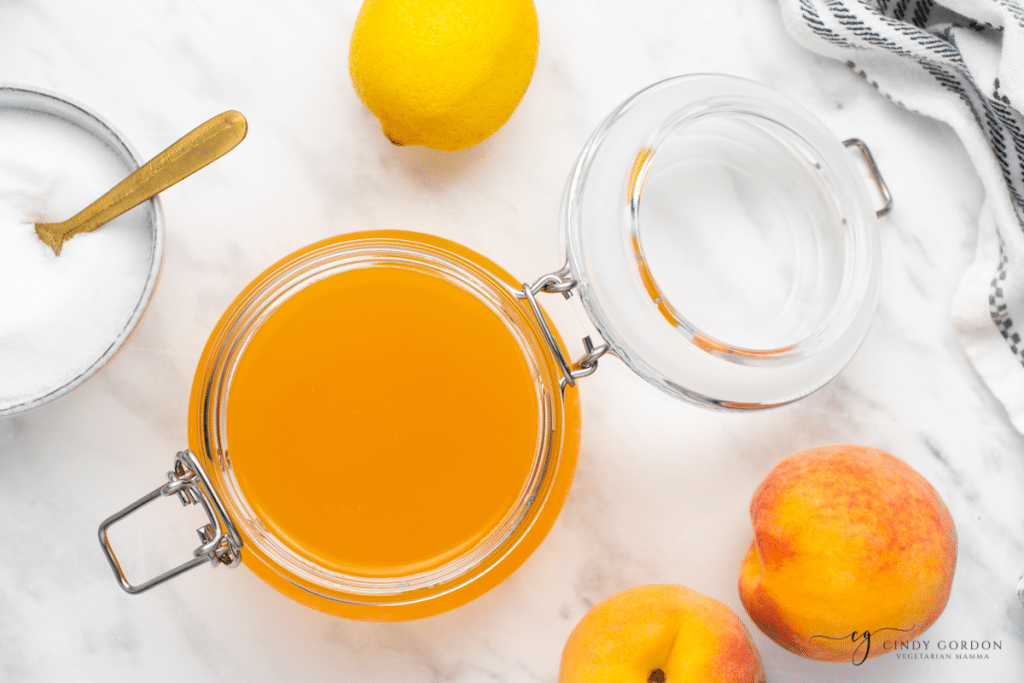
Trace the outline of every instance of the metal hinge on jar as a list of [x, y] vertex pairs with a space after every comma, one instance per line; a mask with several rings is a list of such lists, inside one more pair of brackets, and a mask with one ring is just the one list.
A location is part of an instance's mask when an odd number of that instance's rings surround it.
[[848, 148], [855, 147], [859, 152], [861, 157], [867, 168], [868, 174], [882, 198], [882, 206], [876, 210], [876, 217], [880, 218], [891, 210], [893, 202], [892, 195], [885, 182], [871, 152], [865, 143], [859, 139], [855, 138], [851, 138], [843, 142], [844, 147]]
[[[232, 567], [240, 564], [242, 543], [241, 539], [192, 450], [185, 450], [176, 455], [173, 469], [167, 474], [168, 482], [106, 519], [99, 527], [99, 540], [110, 565], [123, 589], [130, 594], [140, 593], [207, 562], [213, 565], [223, 564]], [[111, 526], [154, 500], [176, 494], [183, 505], [200, 504], [205, 511], [210, 523], [197, 529], [201, 543], [193, 553], [193, 558], [154, 578], [137, 585], [129, 582], [111, 546], [107, 532]]]
[[578, 284], [571, 274], [568, 265], [564, 265], [559, 271], [543, 276], [532, 284], [523, 283], [522, 290], [516, 292], [516, 297], [526, 301], [538, 323], [547, 343], [559, 366], [562, 374], [559, 383], [560, 389], [564, 392], [566, 386], [575, 386], [577, 379], [590, 375], [597, 369], [598, 359], [611, 348], [607, 343], [595, 347], [589, 335], [582, 339], [586, 351], [585, 355], [574, 362], [570, 362], [563, 352], [557, 342], [550, 325], [540, 308], [535, 297], [539, 292], [560, 293], [567, 299], [572, 295], [572, 289]]

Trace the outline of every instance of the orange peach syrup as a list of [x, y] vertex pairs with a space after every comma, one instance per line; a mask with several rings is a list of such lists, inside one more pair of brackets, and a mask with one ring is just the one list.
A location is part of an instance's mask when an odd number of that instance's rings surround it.
[[231, 383], [226, 419], [227, 450], [239, 487], [262, 523], [297, 553], [326, 568], [361, 576], [392, 576], [434, 568], [466, 551], [498, 525], [519, 496], [530, 472], [538, 442], [538, 402], [531, 371], [515, 339], [498, 316], [470, 294], [431, 274], [397, 268], [363, 268], [338, 274], [311, 285], [283, 303], [259, 328], [241, 357]]

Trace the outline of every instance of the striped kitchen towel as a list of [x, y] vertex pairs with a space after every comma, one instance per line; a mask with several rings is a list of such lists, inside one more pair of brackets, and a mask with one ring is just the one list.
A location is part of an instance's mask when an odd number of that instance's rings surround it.
[[979, 374], [1005, 407], [1014, 426], [1024, 434], [1024, 118], [1020, 112], [1024, 110], [1024, 3], [1012, 0], [928, 0], [780, 0], [787, 29], [798, 42], [815, 52], [843, 61], [889, 98], [908, 108], [948, 123], [958, 133], [984, 185], [985, 199], [979, 220], [979, 235], [975, 260], [962, 278], [952, 304], [953, 324], [960, 343]]

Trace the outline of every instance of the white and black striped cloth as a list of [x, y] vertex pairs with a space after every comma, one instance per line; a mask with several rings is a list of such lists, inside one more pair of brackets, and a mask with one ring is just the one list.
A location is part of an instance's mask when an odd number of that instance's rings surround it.
[[1020, 112], [1024, 109], [1024, 4], [1015, 0], [944, 0], [943, 5], [930, 0], [780, 0], [788, 32], [805, 47], [844, 62], [894, 102], [950, 124], [962, 140], [984, 184], [985, 201], [979, 221], [979, 241], [975, 260], [963, 277], [952, 305], [953, 322], [959, 341], [978, 372], [1005, 407], [1015, 427], [1024, 433], [1024, 118]]

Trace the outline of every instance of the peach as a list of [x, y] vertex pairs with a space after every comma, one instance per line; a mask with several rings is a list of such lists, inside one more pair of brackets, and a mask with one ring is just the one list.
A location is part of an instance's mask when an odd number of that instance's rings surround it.
[[858, 664], [892, 650], [892, 643], [915, 639], [937, 619], [947, 604], [956, 563], [958, 540], [949, 510], [932, 486], [906, 463], [881, 450], [856, 445], [834, 445], [806, 449], [785, 459], [770, 472], [753, 494], [750, 510], [755, 538], [743, 562], [738, 584], [741, 600], [755, 624], [776, 643], [800, 656], [821, 661], [844, 661]]
[[558, 683], [764, 683], [766, 679], [760, 657], [747, 630], [732, 610], [718, 601], [681, 586], [671, 585], [647, 585], [627, 589], [604, 600], [587, 613], [570, 634], [562, 656]]

